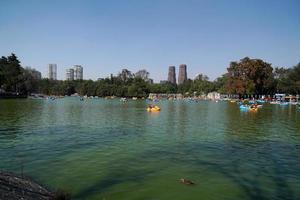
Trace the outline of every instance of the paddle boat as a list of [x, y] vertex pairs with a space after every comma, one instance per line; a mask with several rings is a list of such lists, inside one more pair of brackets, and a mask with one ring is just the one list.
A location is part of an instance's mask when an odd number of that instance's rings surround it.
[[238, 106], [239, 105], [243, 105], [244, 102], [240, 101], [237, 101]]
[[249, 110], [252, 111], [257, 111], [258, 109], [258, 107], [250, 107]]
[[57, 99], [53, 96], [50, 96], [46, 98], [49, 100], [53, 100]]
[[257, 103], [265, 103], [265, 100], [264, 100], [258, 99], [260, 100], [256, 100]]
[[282, 102], [278, 104], [281, 106], [286, 106], [290, 104], [287, 102]]
[[270, 104], [280, 104], [280, 102], [278, 101], [271, 101]]
[[240, 109], [245, 110], [249, 110], [250, 106], [248, 105], [240, 105]]
[[250, 105], [247, 105], [243, 104], [245, 105], [240, 105], [240, 109], [243, 111], [249, 111], [247, 110], [252, 111], [257, 111], [259, 107], [260, 108], [263, 106], [261, 105], [254, 104]]
[[249, 100], [248, 103], [250, 104], [254, 104], [257, 103], [253, 100]]
[[160, 107], [156, 106], [149, 105], [146, 110], [149, 112], [159, 112], [161, 110]]
[[261, 106], [263, 105], [253, 104], [250, 106], [250, 111], [257, 111], [259, 107], [260, 108], [263, 107]]
[[127, 102], [127, 98], [120, 98], [120, 102]]

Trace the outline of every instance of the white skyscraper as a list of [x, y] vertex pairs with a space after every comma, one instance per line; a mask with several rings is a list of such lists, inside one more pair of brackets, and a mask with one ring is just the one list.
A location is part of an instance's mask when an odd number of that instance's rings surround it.
[[80, 65], [74, 65], [74, 80], [83, 80], [83, 67]]
[[49, 64], [48, 67], [48, 78], [52, 80], [57, 80], [57, 65], [55, 64]]
[[74, 69], [72, 68], [68, 69], [66, 71], [66, 80], [72, 80], [70, 81], [74, 80]]

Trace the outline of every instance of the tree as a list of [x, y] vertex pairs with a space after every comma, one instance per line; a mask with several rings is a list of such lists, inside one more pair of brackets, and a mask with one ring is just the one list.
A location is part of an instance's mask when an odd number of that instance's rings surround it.
[[229, 68], [227, 68], [228, 72], [228, 82], [227, 84], [229, 93], [242, 94], [265, 94], [268, 90], [267, 86], [272, 79], [273, 74], [272, 73], [273, 69], [271, 64], [267, 63], [260, 59], [251, 59], [246, 57], [237, 62], [231, 62]]
[[294, 93], [295, 93], [299, 94], [300, 92], [300, 63], [299, 63], [295, 66], [294, 66], [292, 71], [289, 75], [289, 78], [295, 83], [292, 85], [296, 86], [294, 87], [295, 89]]
[[78, 93], [82, 95], [93, 96], [97, 95], [96, 94], [96, 89], [95, 82], [91, 80], [86, 80], [88, 81], [83, 81], [82, 84], [80, 84], [79, 92]]
[[149, 79], [149, 77], [150, 73], [144, 69], [140, 70], [139, 71], [135, 73], [135, 77], [138, 77], [142, 79], [147, 82]]
[[276, 90], [276, 92], [280, 93], [299, 94], [300, 92], [300, 63], [297, 64], [297, 65], [292, 68], [282, 68], [284, 67], [279, 68], [275, 68], [274, 73], [274, 79]]
[[193, 81], [190, 79], [189, 79], [187, 80], [183, 83], [179, 85], [178, 84], [178, 88], [177, 92], [184, 94], [194, 92], [190, 90], [195, 90], [191, 88], [193, 88]]
[[21, 65], [20, 67], [20, 62], [16, 56], [16, 55], [12, 53], [10, 56], [6, 57], [3, 56], [0, 60], [0, 85], [3, 88], [7, 91], [10, 92], [24, 92], [19, 90], [20, 88], [17, 87], [21, 81], [22, 69]]
[[120, 78], [122, 82], [127, 82], [131, 79], [133, 78], [133, 74], [128, 69], [124, 69], [120, 72], [122, 73], [119, 73], [118, 77]]
[[26, 91], [28, 94], [33, 93], [38, 91], [38, 85], [39, 81], [33, 76], [31, 72], [25, 69], [21, 70], [23, 71], [22, 75], [20, 77], [21, 80], [18, 85], [18, 89], [19, 87], [21, 91], [25, 91], [23, 93]]
[[194, 81], [208, 81], [209, 79], [209, 77], [203, 74], [199, 74], [195, 77]]
[[206, 94], [215, 90], [215, 86], [213, 82], [209, 81], [209, 77], [203, 74], [198, 74], [194, 80], [189, 79], [184, 83], [178, 86], [178, 92], [184, 94]]
[[215, 90], [220, 93], [225, 94], [227, 93], [227, 91], [226, 87], [228, 79], [228, 74], [224, 74], [220, 77], [219, 77], [213, 82]]
[[291, 70], [290, 68], [276, 67], [274, 70], [274, 78], [277, 79], [287, 78], [289, 73]]
[[4, 85], [3, 85], [5, 82], [5, 74], [6, 72], [7, 58], [3, 56], [0, 58], [0, 88], [4, 87]]

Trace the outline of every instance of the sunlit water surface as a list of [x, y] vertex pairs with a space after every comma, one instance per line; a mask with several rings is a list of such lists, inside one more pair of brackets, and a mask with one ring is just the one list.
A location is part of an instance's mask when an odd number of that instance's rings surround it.
[[[187, 199], [191, 200], [208, 199], [214, 200], [227, 199], [300, 199], [300, 111], [294, 106], [266, 105], [256, 113], [248, 112], [241, 112], [236, 104], [225, 102], [218, 103], [206, 101], [193, 102], [177, 101], [162, 101], [157, 103], [163, 110], [158, 113], [149, 113], [145, 111], [147, 103], [141, 100], [122, 103], [118, 100], [93, 99], [82, 101], [72, 97], [54, 100], [0, 100], [0, 170], [11, 171], [20, 174], [23, 167], [24, 174], [52, 189], [60, 188], [71, 193], [74, 199], [149, 199], [154, 200]], [[196, 182], [195, 186], [184, 185], [179, 182], [179, 178], [187, 178]]]

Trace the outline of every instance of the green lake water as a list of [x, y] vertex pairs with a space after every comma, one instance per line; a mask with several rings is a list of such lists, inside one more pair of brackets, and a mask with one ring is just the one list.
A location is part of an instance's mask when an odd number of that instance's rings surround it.
[[[81, 199], [154, 200], [197, 200], [202, 199], [217, 200], [226, 199], [230, 200], [265, 199], [300, 199], [300, 111], [294, 106], [265, 105], [257, 112], [241, 112], [236, 104], [227, 102], [218, 103], [207, 101], [192, 102], [180, 101], [163, 101], [156, 103], [163, 109], [158, 113], [149, 113], [145, 111], [148, 102], [140, 100], [123, 103], [117, 100], [93, 99], [82, 101], [73, 97], [54, 100], [0, 100], [0, 170], [14, 172], [20, 175], [22, 166], [25, 175], [52, 189], [60, 188], [70, 192], [74, 199]], [[195, 182], [194, 187], [180, 184], [179, 178], [186, 178]]]

